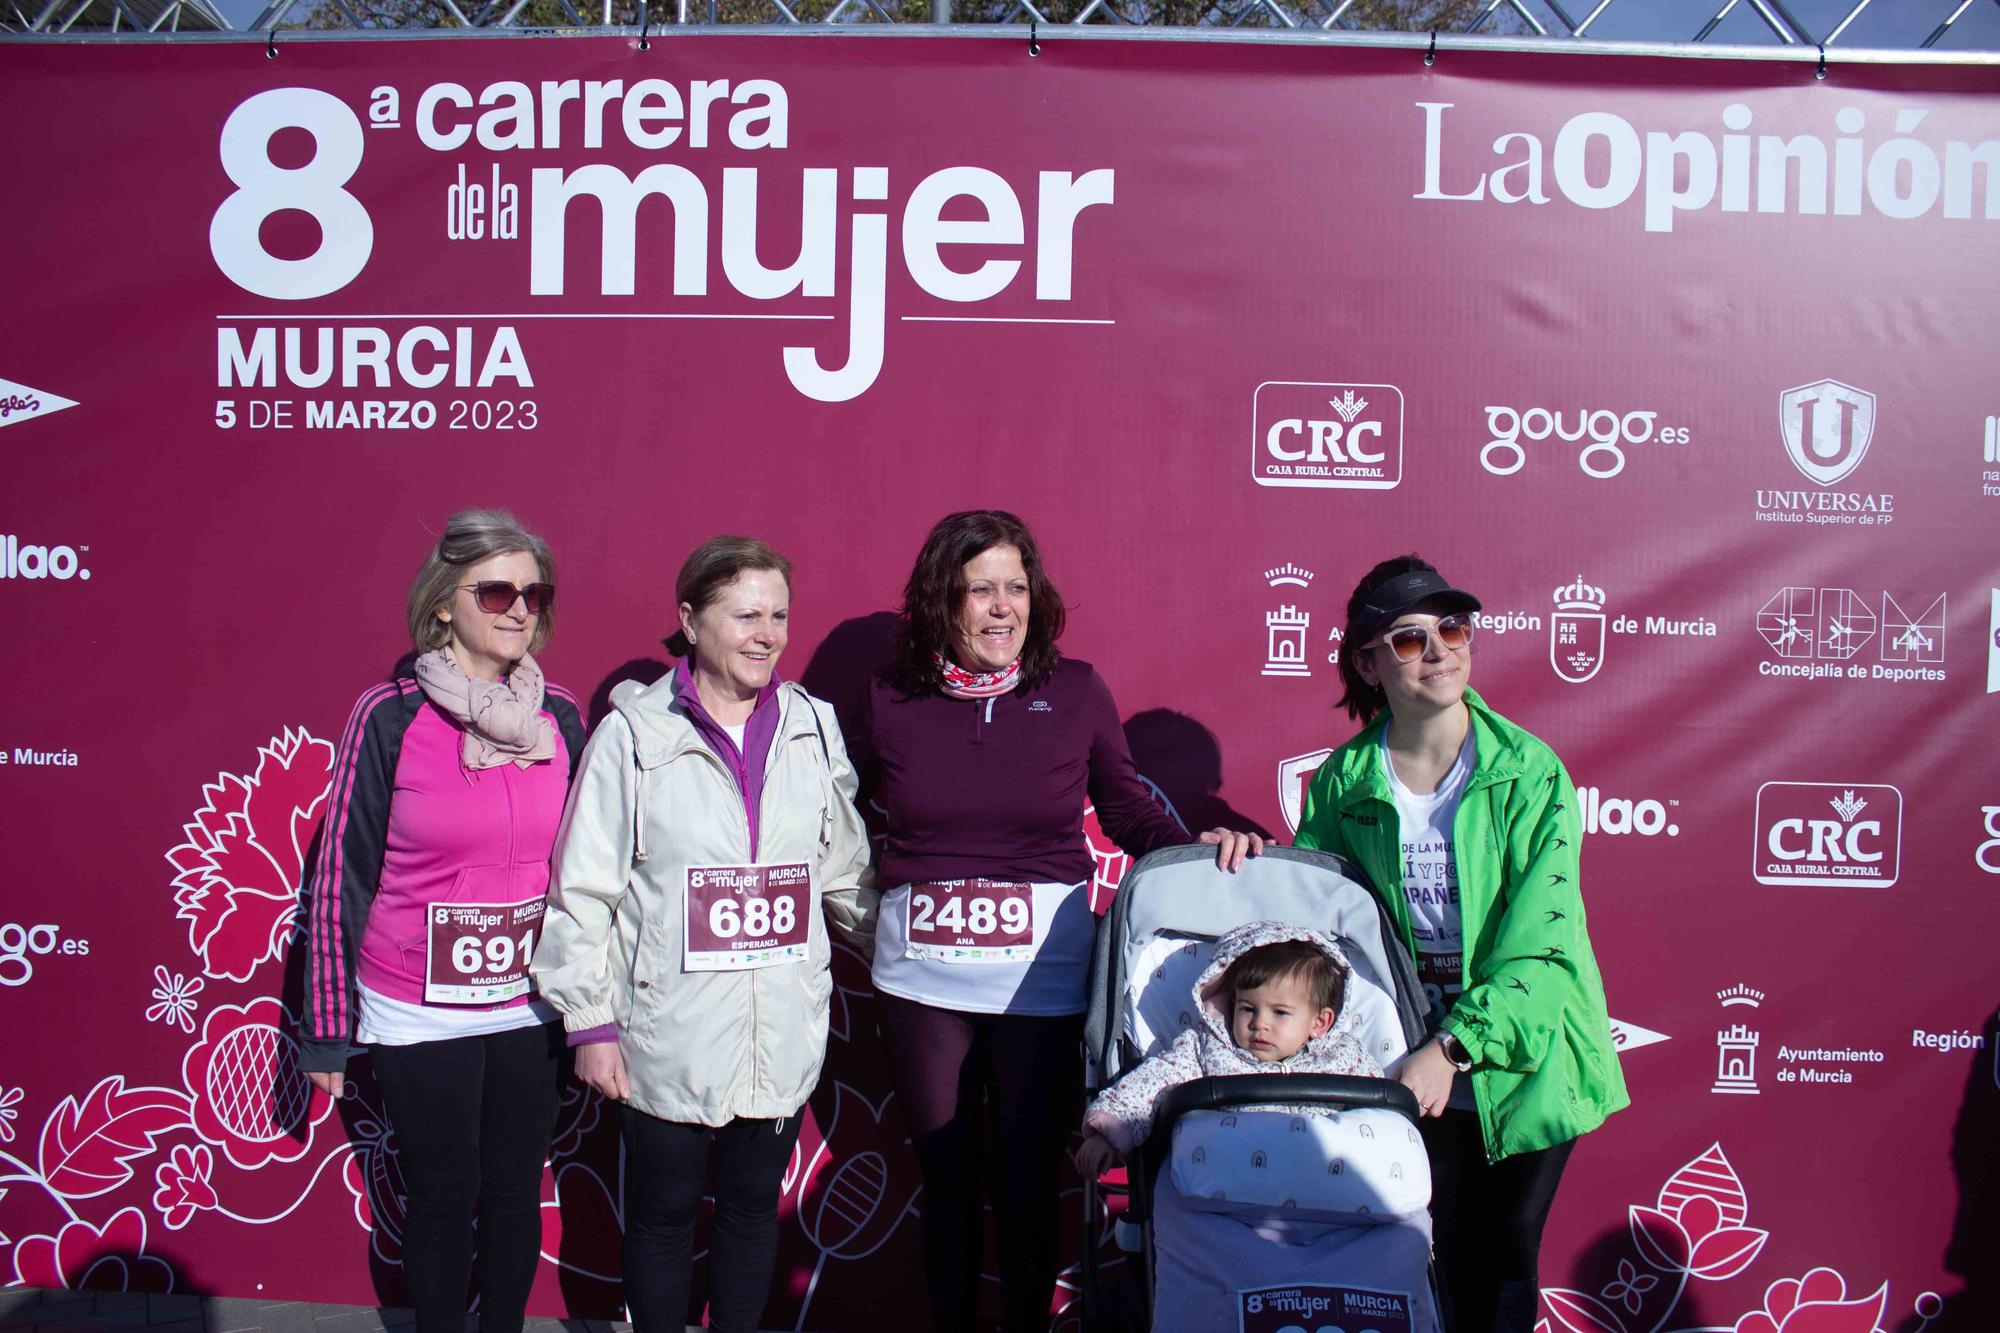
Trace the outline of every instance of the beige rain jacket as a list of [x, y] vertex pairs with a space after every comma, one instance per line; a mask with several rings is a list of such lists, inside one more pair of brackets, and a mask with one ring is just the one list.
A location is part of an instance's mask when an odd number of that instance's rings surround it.
[[716, 1126], [738, 1117], [782, 1119], [800, 1110], [817, 1084], [826, 1046], [831, 985], [829, 923], [864, 954], [871, 953], [876, 905], [866, 832], [853, 801], [858, 784], [831, 707], [794, 684], [784, 683], [760, 804], [758, 864], [802, 862], [812, 865], [814, 901], [826, 909], [809, 913], [808, 959], [740, 972], [685, 971], [682, 965], [687, 868], [752, 864], [749, 824], [736, 778], [699, 736], [668, 675], [649, 687], [630, 682], [613, 691], [614, 711], [598, 726], [584, 752], [554, 853], [544, 934], [531, 968], [542, 996], [560, 1011], [571, 1034], [615, 1022], [635, 1108], [662, 1119]]

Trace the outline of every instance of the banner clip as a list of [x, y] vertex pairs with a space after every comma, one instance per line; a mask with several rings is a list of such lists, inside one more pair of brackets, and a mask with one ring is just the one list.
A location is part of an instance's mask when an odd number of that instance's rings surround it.
[[267, 33], [267, 48], [266, 53], [267, 59], [275, 59], [279, 56], [275, 43], [275, 25]]
[[641, 23], [641, 31], [637, 49], [643, 53], [651, 48], [648, 38], [650, 18], [648, 0], [641, 0], [639, 8]]
[[1429, 67], [1434, 65], [1437, 46], [1437, 32], [1433, 29], [1430, 33], [1429, 47], [1424, 57], [1424, 66]]
[[1819, 59], [1815, 78], [1823, 81], [1827, 76], [1827, 68], [1825, 47], [1822, 43], [1818, 48]]
[[1037, 35], [1037, 22], [1031, 15], [1029, 53], [1031, 57], [1039, 57], [1039, 45]]

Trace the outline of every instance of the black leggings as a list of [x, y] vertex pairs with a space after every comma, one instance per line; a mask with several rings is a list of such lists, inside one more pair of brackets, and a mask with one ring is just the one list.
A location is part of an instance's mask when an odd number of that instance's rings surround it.
[[1535, 1323], [1539, 1290], [1538, 1257], [1544, 1227], [1575, 1140], [1487, 1163], [1476, 1112], [1448, 1110], [1442, 1117], [1421, 1122], [1433, 1174], [1432, 1220], [1445, 1327], [1455, 1333], [1530, 1333]]
[[924, 1187], [922, 1226], [933, 1330], [944, 1333], [974, 1330], [977, 1287], [983, 1253], [982, 1174], [995, 1214], [1005, 1328], [1018, 1333], [1046, 1331], [1058, 1265], [1058, 1172], [1065, 1145], [1081, 1118], [1081, 1017], [963, 1014], [883, 994], [882, 1013], [898, 1096], [920, 1163]]
[[540, 1187], [560, 1094], [563, 1047], [560, 1024], [536, 1024], [500, 1033], [402, 1045], [373, 1045], [370, 1049], [375, 1074], [398, 1145], [398, 1162], [408, 1188], [402, 1262], [420, 1333], [463, 1333], [476, 1235], [480, 1323], [483, 1333], [518, 1333], [538, 1265], [541, 1238]]
[[783, 1175], [800, 1131], [800, 1119], [736, 1119], [718, 1128], [663, 1120], [626, 1106], [621, 1109], [627, 1204], [622, 1260], [626, 1302], [636, 1333], [681, 1333], [688, 1325], [694, 1229], [708, 1174], [710, 1135], [715, 1142], [714, 1207], [709, 1246], [709, 1327], [717, 1333], [754, 1333], [768, 1297], [778, 1249], [777, 1207]]

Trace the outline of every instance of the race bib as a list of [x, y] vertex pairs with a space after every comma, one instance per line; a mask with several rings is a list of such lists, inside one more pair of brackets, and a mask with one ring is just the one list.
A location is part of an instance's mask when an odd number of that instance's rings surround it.
[[956, 964], [992, 964], [1028, 961], [1035, 954], [1034, 886], [975, 878], [971, 879], [911, 884], [907, 901], [906, 956]]
[[426, 908], [428, 931], [424, 1001], [432, 1004], [493, 1005], [525, 995], [531, 988], [529, 967], [544, 915], [545, 899], [537, 897], [510, 904], [433, 903]]
[[803, 960], [808, 957], [810, 912], [812, 904], [811, 867], [803, 862], [765, 865], [688, 867], [686, 879], [683, 968], [688, 972], [750, 970]]
[[1419, 980], [1425, 993], [1429, 1015], [1429, 1025], [1434, 1029], [1448, 1012], [1462, 992], [1463, 969], [1462, 952], [1455, 949], [1450, 952], [1423, 952], [1420, 948], [1415, 960]]
[[1239, 1294], [1239, 1333], [1411, 1333], [1413, 1322], [1409, 1297], [1406, 1293], [1344, 1286], [1300, 1284], [1241, 1290]]

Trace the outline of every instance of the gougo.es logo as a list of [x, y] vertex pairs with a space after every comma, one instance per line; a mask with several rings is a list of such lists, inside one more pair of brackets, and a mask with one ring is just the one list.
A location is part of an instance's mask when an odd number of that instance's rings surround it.
[[0, 985], [16, 987], [26, 984], [34, 975], [34, 959], [52, 954], [83, 956], [89, 953], [90, 946], [87, 940], [61, 937], [60, 927], [52, 924], [23, 925], [16, 923], [0, 923]]

